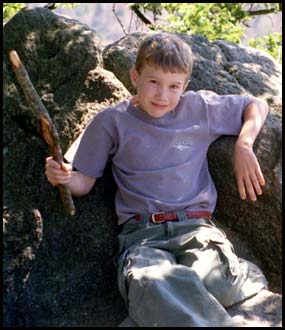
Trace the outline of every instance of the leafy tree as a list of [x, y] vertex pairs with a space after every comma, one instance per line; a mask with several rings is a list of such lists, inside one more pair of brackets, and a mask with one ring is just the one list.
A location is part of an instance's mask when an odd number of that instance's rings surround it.
[[193, 4], [187, 3], [174, 3], [170, 4], [164, 4], [165, 9], [169, 12], [169, 14], [165, 28], [168, 31], [174, 31], [183, 33], [200, 34], [204, 35], [211, 41], [218, 39], [224, 39], [238, 43], [243, 36], [244, 32], [241, 26], [237, 24], [240, 20], [248, 18], [248, 14], [242, 10], [239, 4], [221, 3], [197, 3]]
[[269, 35], [262, 38], [258, 38], [250, 40], [249, 43], [250, 46], [259, 49], [264, 50], [271, 54], [277, 61], [277, 62], [281, 64], [282, 62], [282, 35], [279, 33], [274, 33]]
[[5, 20], [11, 17], [17, 13], [20, 10], [25, 7], [25, 4], [23, 3], [3, 3], [3, 19]]
[[[20, 10], [26, 7], [25, 4], [26, 3], [3, 3], [3, 19], [4, 21], [8, 19], [14, 15]], [[43, 6], [43, 7], [53, 10], [60, 6], [72, 8], [77, 5], [80, 5], [77, 3], [50, 3], [45, 6]]]
[[[145, 24], [152, 30], [160, 30], [172, 32], [177, 32], [189, 34], [201, 34], [207, 37], [211, 41], [218, 39], [223, 39], [237, 43], [241, 42], [248, 19], [254, 16], [275, 13], [282, 11], [282, 3], [129, 3], [130, 8], [140, 19]], [[259, 38], [251, 42], [251, 46], [262, 49], [268, 52], [276, 58], [280, 57], [280, 48], [282, 44], [282, 35], [270, 35], [264, 39]], [[153, 21], [146, 17], [147, 14], [153, 14]], [[165, 12], [167, 15], [162, 20], [161, 17]]]

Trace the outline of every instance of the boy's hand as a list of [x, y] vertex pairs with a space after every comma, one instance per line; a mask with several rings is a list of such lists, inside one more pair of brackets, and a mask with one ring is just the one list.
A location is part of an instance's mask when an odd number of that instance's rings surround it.
[[71, 176], [72, 168], [71, 164], [62, 163], [62, 167], [58, 162], [54, 161], [52, 157], [47, 157], [46, 160], [46, 167], [45, 165], [46, 170], [45, 173], [49, 182], [54, 186], [56, 186], [62, 184], [68, 184], [70, 180]]
[[262, 188], [265, 184], [265, 181], [257, 159], [253, 151], [252, 146], [245, 144], [237, 142], [235, 146], [234, 155], [234, 166], [238, 187], [239, 193], [242, 200], [246, 199], [247, 194], [252, 201], [256, 201], [256, 194], [261, 196], [262, 192]]

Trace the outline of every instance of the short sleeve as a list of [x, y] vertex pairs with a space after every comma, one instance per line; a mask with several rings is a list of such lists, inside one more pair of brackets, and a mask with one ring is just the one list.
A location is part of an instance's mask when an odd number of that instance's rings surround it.
[[96, 178], [102, 177], [107, 161], [108, 162], [112, 155], [114, 151], [115, 145], [113, 139], [104, 127], [101, 120], [97, 114], [93, 119], [87, 126], [83, 132], [75, 141], [68, 150], [64, 156], [68, 161], [72, 163], [73, 167], [84, 174]]
[[243, 122], [242, 118], [244, 110], [250, 103], [254, 102], [254, 98], [249, 96], [235, 95], [219, 95], [213, 92], [203, 91], [201, 94], [206, 104], [209, 129], [209, 134], [213, 136], [230, 135], [238, 135], [241, 129]]

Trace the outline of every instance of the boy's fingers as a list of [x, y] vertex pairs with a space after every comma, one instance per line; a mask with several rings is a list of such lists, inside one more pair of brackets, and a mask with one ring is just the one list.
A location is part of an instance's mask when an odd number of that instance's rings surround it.
[[239, 190], [240, 198], [244, 200], [245, 198], [246, 200], [246, 195], [244, 183], [243, 178], [237, 178], [238, 190]]
[[254, 173], [251, 177], [251, 181], [255, 191], [258, 195], [261, 195], [262, 193], [262, 189], [261, 189], [259, 181], [256, 175]]
[[72, 165], [67, 163], [62, 163], [61, 165], [62, 171], [63, 169], [66, 173], [67, 172], [72, 170]]
[[[261, 170], [259, 166], [258, 165], [256, 169], [252, 174], [251, 172], [250, 178], [251, 184], [252, 186], [251, 188], [253, 191], [253, 187], [255, 191], [258, 195], [260, 195], [262, 194], [262, 186], [266, 185], [265, 184], [265, 181]], [[252, 195], [255, 195], [254, 192], [254, 190]]]
[[256, 193], [260, 195], [261, 193], [262, 195], [262, 191], [258, 182], [257, 179], [253, 179], [250, 177], [244, 178], [242, 177], [237, 180], [239, 193], [242, 200], [245, 200], [248, 193], [248, 197], [253, 201], [256, 201]]
[[52, 158], [54, 157], [49, 157], [47, 158], [46, 159], [46, 164], [49, 168], [50, 167], [57, 169], [60, 169], [61, 167], [61, 165]]
[[58, 186], [60, 184], [67, 184], [70, 180], [72, 168], [71, 164], [63, 163], [61, 164], [54, 160], [53, 157], [47, 157], [46, 160], [46, 169], [45, 173], [49, 182], [54, 186]]
[[249, 196], [252, 201], [256, 201], [256, 196], [255, 191], [254, 191], [252, 182], [250, 177], [247, 177], [245, 180], [246, 191], [247, 191]]
[[57, 169], [61, 169], [66, 172], [73, 170], [72, 169], [72, 165], [67, 163], [63, 163], [61, 164], [54, 160], [53, 157], [49, 157], [47, 158], [46, 159], [46, 163], [47, 167], [53, 168], [59, 170]]
[[262, 172], [258, 163], [255, 167], [255, 169], [250, 171], [245, 169], [242, 171], [237, 171], [236, 173], [238, 188], [240, 196], [241, 199], [245, 200], [248, 196], [252, 201], [256, 201], [257, 199], [256, 195], [262, 195], [263, 192], [261, 187], [265, 185], [265, 180]]
[[262, 172], [259, 166], [256, 172], [257, 176], [257, 177], [259, 181], [260, 185], [264, 186], [265, 184], [265, 180]]

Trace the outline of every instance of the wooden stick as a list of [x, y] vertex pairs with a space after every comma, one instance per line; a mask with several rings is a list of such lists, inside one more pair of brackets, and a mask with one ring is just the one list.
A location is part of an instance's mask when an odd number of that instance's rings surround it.
[[[16, 51], [12, 50], [9, 54], [9, 57], [12, 64], [12, 67], [16, 75], [18, 81], [25, 95], [27, 103], [39, 120], [42, 135], [48, 146], [53, 159], [62, 165], [63, 163], [63, 158], [61, 149], [59, 141], [59, 136], [57, 132], [56, 128], [51, 119], [46, 108], [42, 102], [30, 79], [28, 74]], [[61, 197], [62, 201], [67, 212], [71, 215], [75, 215], [75, 209], [73, 201], [69, 187], [66, 185], [59, 185], [58, 187]]]

